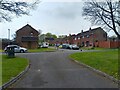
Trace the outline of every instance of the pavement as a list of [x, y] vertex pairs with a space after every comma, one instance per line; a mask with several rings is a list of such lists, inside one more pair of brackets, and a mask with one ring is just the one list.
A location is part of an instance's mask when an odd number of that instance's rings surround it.
[[55, 52], [50, 52], [32, 53], [21, 53], [16, 55], [18, 56], [27, 58], [30, 60], [31, 66], [28, 72], [19, 80], [14, 84], [10, 87], [13, 88], [118, 88], [118, 85], [116, 84], [112, 81], [104, 77], [103, 77], [96, 73], [90, 70], [89, 69], [82, 66], [81, 66], [68, 58], [68, 55], [75, 52], [85, 52], [87, 51], [73, 50], [59, 50]]

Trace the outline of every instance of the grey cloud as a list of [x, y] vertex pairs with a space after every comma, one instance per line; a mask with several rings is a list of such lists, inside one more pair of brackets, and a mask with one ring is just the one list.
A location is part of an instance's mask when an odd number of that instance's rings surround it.
[[66, 19], [74, 19], [79, 16], [80, 17], [81, 17], [82, 9], [82, 4], [83, 6], [82, 2], [51, 2], [53, 3], [48, 3], [49, 8], [48, 6], [46, 9], [46, 13], [50, 15], [50, 16], [54, 16], [52, 17], [63, 19], [61, 18]]
[[80, 18], [81, 14], [81, 7], [82, 9], [81, 3], [76, 2], [72, 3], [68, 2], [70, 3], [63, 3], [62, 6], [58, 7], [55, 12], [55, 14], [59, 17], [69, 19], [75, 19], [78, 15]]

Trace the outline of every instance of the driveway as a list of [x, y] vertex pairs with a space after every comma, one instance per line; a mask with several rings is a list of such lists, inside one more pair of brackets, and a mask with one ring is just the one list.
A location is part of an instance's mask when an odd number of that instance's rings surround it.
[[29, 59], [31, 63], [31, 67], [29, 71], [18, 81], [11, 87], [14, 88], [117, 88], [117, 85], [111, 81], [107, 79], [106, 78], [99, 75], [94, 72], [93, 72], [86, 68], [81, 66], [74, 62], [68, 59], [68, 55], [75, 52], [82, 52], [80, 51], [72, 51], [68, 50], [62, 51], [64, 50], [58, 50], [60, 51], [52, 52], [48, 52], [36, 53], [18, 54], [18, 56], [27, 58]]

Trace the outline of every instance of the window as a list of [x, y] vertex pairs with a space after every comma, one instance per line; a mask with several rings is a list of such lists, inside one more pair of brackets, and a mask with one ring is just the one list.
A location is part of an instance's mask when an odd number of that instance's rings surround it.
[[30, 36], [33, 36], [33, 32], [30, 32]]
[[73, 39], [76, 40], [77, 40], [77, 38]]
[[12, 46], [15, 48], [19, 48], [19, 46]]
[[89, 35], [86, 35], [87, 38], [89, 38]]
[[15, 48], [17, 48], [17, 46], [12, 46]]
[[84, 38], [84, 36], [81, 37]]

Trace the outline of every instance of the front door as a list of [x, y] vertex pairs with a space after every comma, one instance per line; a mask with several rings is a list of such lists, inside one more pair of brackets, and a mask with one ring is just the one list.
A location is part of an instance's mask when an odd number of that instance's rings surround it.
[[86, 47], [90, 46], [89, 45], [89, 41], [86, 41]]

